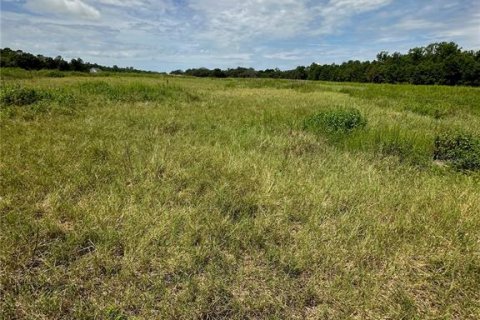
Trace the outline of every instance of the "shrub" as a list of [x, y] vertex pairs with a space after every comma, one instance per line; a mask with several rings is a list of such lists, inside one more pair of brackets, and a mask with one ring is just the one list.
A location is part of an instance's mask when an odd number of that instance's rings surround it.
[[322, 131], [332, 133], [347, 133], [357, 129], [365, 127], [367, 122], [365, 117], [360, 112], [360, 111], [354, 108], [348, 108], [344, 109], [338, 109], [323, 111], [305, 120], [303, 128], [315, 131]]
[[18, 85], [1, 87], [0, 98], [0, 103], [2, 115], [11, 118], [19, 117], [25, 120], [32, 120], [37, 116], [43, 114], [53, 114], [71, 115], [76, 113], [79, 102], [85, 102], [85, 98], [70, 91], [64, 88], [40, 89], [33, 89], [22, 87]]
[[456, 134], [445, 134], [436, 137], [434, 147], [434, 160], [449, 161], [457, 170], [467, 170], [471, 171], [476, 170], [480, 170], [480, 139], [468, 134], [458, 133]]
[[65, 75], [63, 72], [54, 70], [55, 71], [50, 71], [45, 74], [46, 77], [58, 78], [62, 78], [66, 76]]
[[1, 96], [0, 100], [3, 105], [16, 105], [18, 106], [29, 105], [41, 100], [42, 96], [38, 92], [30, 88], [13, 87], [9, 88], [2, 89]]

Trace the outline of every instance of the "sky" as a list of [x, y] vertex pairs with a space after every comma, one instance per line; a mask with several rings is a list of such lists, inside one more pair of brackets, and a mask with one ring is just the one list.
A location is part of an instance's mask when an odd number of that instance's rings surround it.
[[80, 57], [85, 61], [105, 65], [132, 66], [139, 69], [158, 71], [204, 67], [212, 68], [251, 67], [258, 69], [272, 68], [291, 69], [299, 65], [339, 63], [350, 60], [373, 60], [380, 51], [405, 52], [414, 47], [425, 46], [433, 42], [454, 41], [466, 50], [480, 50], [480, 1], [475, 0], [288, 0], [6, 0], [1, 0], [1, 46], [54, 57], [60, 55], [65, 59]]

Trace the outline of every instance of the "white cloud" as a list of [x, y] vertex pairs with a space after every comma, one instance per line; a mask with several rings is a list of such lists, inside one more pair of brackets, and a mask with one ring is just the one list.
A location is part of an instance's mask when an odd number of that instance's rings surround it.
[[208, 39], [213, 40], [218, 44], [226, 46], [248, 40], [253, 40], [260, 37], [283, 38], [291, 37], [305, 30], [308, 24], [313, 18], [304, 0], [248, 0], [240, 2], [236, 0], [226, 0], [220, 2], [216, 0], [190, 0], [189, 7], [194, 10], [203, 22], [204, 30], [203, 36]]
[[100, 18], [101, 16], [100, 12], [97, 9], [81, 0], [28, 0], [25, 5], [26, 8], [32, 11], [37, 12], [50, 14], [57, 15], [61, 15], [66, 14], [75, 17], [85, 19], [96, 20]]
[[203, 24], [203, 32], [202, 36], [224, 46], [238, 45], [243, 42], [258, 39], [270, 40], [291, 38], [295, 36], [307, 36], [333, 33], [354, 15], [380, 8], [390, 3], [393, 0], [335, 0], [323, 1], [314, 5], [308, 0], [248, 0], [244, 1], [230, 0], [219, 1], [215, 0], [190, 0], [189, 7], [196, 12]]
[[283, 51], [271, 53], [267, 53], [262, 56], [268, 59], [272, 59], [285, 60], [294, 61], [302, 59], [305, 55], [305, 52], [298, 50], [294, 50], [290, 51]]
[[480, 13], [474, 12], [468, 12], [460, 16], [439, 19], [428, 10], [433, 10], [432, 8], [424, 9], [414, 14], [409, 14], [407, 18], [401, 19], [392, 25], [378, 28], [382, 34], [375, 42], [389, 42], [383, 40], [391, 38], [408, 43], [413, 39], [421, 39], [416, 45], [424, 45], [429, 44], [426, 42], [454, 41], [469, 49], [480, 49], [480, 24], [477, 22], [480, 21]]
[[136, 6], [145, 5], [145, 1], [141, 0], [99, 0], [97, 1], [103, 4], [118, 6], [123, 6], [127, 7]]
[[325, 5], [320, 5], [316, 7], [316, 9], [320, 18], [320, 27], [313, 33], [320, 34], [328, 34], [336, 32], [339, 27], [348, 21], [354, 15], [378, 9], [391, 3], [393, 0], [331, 0]]
[[437, 41], [450, 41], [454, 39], [459, 42], [460, 45], [466, 45], [466, 49], [480, 49], [480, 26], [478, 22], [478, 14], [477, 17], [472, 20], [468, 20], [459, 25], [448, 27], [438, 30], [433, 31], [432, 34], [431, 39]]
[[146, 13], [155, 14], [159, 12], [163, 13], [167, 11], [176, 8], [172, 0], [112, 0], [87, 0], [89, 1], [103, 5], [111, 6], [116, 7], [136, 10], [143, 11]]
[[418, 30], [427, 29], [432, 30], [443, 27], [445, 25], [439, 22], [436, 22], [423, 19], [404, 19], [394, 26], [394, 28], [402, 30]]

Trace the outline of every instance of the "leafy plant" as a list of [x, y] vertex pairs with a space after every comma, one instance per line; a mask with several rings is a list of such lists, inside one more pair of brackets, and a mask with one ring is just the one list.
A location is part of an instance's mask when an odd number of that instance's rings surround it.
[[315, 131], [321, 131], [331, 133], [348, 133], [356, 129], [364, 128], [366, 126], [367, 122], [366, 118], [360, 113], [360, 111], [354, 108], [348, 108], [344, 109], [334, 109], [321, 112], [305, 120], [304, 125], [304, 129]]
[[15, 105], [20, 106], [29, 105], [35, 103], [43, 98], [43, 94], [42, 94], [31, 88], [17, 87], [9, 87], [2, 89], [1, 93], [0, 100], [3, 105]]
[[455, 134], [444, 134], [436, 137], [434, 147], [434, 160], [439, 160], [451, 162], [456, 169], [463, 170], [480, 170], [480, 139], [468, 134], [459, 133]]

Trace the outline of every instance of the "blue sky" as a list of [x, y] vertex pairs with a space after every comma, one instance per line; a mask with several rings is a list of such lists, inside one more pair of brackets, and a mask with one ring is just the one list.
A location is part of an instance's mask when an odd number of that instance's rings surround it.
[[466, 49], [480, 49], [480, 1], [472, 0], [451, 1], [443, 0], [317, 0], [64, 0], [1, 0], [1, 46], [51, 56], [60, 55], [67, 59], [80, 57], [87, 61], [107, 65], [132, 66], [147, 70], [166, 71], [195, 67], [224, 68], [240, 66], [265, 69], [277, 67], [286, 69], [315, 62], [323, 64], [351, 60], [371, 60], [382, 50], [404, 52], [410, 48], [440, 41], [454, 41]]

